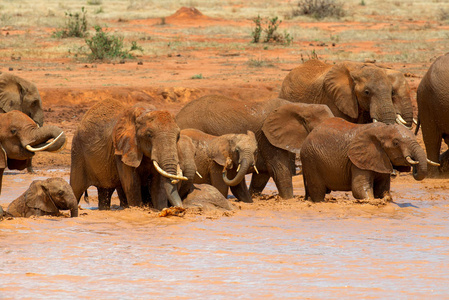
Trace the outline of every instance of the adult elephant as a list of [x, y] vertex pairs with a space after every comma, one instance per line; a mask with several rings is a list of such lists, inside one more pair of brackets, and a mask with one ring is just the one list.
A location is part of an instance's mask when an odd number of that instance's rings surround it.
[[185, 105], [176, 116], [176, 120], [181, 129], [194, 128], [215, 136], [219, 136], [230, 133], [247, 133], [248, 130], [254, 132], [257, 142], [259, 153], [256, 160], [256, 164], [259, 174], [254, 173], [249, 190], [253, 193], [261, 192], [267, 183], [270, 177], [272, 177], [282, 198], [289, 198], [293, 197], [292, 177], [295, 173], [293, 160], [295, 153], [299, 153], [302, 142], [309, 132], [323, 120], [333, 116], [328, 107], [316, 104], [292, 103], [286, 100], [277, 98], [261, 102], [236, 100], [219, 95], [208, 95], [192, 101]]
[[[14, 110], [18, 110], [23, 112], [36, 122], [39, 126], [43, 126], [44, 121], [44, 117], [42, 105], [42, 101], [36, 86], [32, 83], [22, 78], [15, 75], [4, 73], [0, 73], [0, 113], [8, 112]], [[33, 171], [31, 160], [27, 160], [27, 170], [32, 173]]]
[[[334, 115], [354, 123], [368, 123], [374, 121], [378, 121], [390, 124], [397, 122], [410, 127], [413, 121], [413, 112], [409, 92], [407, 88], [406, 81], [402, 81], [399, 74], [393, 71], [389, 71], [371, 64], [352, 62], [343, 62], [332, 65], [316, 60], [309, 60], [300, 66], [293, 69], [285, 78], [282, 85], [279, 97], [294, 102], [326, 104], [331, 110]], [[398, 94], [393, 87], [393, 83], [395, 84]], [[392, 104], [394, 96], [396, 104]]]
[[3, 174], [5, 168], [23, 170], [27, 165], [27, 161], [33, 157], [36, 152], [43, 151], [56, 151], [60, 149], [65, 145], [66, 139], [65, 135], [61, 129], [55, 126], [49, 125], [39, 127], [30, 117], [19, 111], [15, 110], [7, 113], [0, 114], [0, 144], [1, 148], [0, 153], [0, 193]]
[[449, 53], [436, 59], [425, 74], [418, 87], [417, 91], [418, 119], [422, 130], [423, 140], [426, 148], [427, 156], [431, 165], [429, 168], [429, 177], [437, 177], [441, 175], [439, 168], [439, 160], [442, 138], [448, 146], [449, 144], [449, 89], [448, 85], [449, 79]]
[[427, 164], [425, 152], [419, 145], [411, 131], [398, 124], [390, 125], [381, 123], [361, 124], [354, 124], [339, 118], [331, 118], [323, 122], [305, 139], [301, 151], [301, 158], [306, 199], [310, 197], [312, 201], [324, 201], [325, 194], [331, 191], [352, 191], [354, 197], [358, 199], [371, 200], [375, 198], [382, 198], [391, 199], [390, 190], [390, 178], [394, 167], [404, 170], [408, 170], [413, 166], [413, 175], [416, 180], [423, 180], [427, 173]]
[[105, 100], [94, 105], [86, 114], [81, 121], [74, 135], [72, 143], [70, 183], [78, 202], [81, 196], [89, 186], [96, 186], [99, 191], [99, 209], [110, 209], [105, 198], [115, 189], [122, 192], [129, 206], [142, 206], [142, 200], [141, 187], [150, 182], [150, 194], [154, 209], [161, 209], [168, 206], [167, 200], [174, 206], [183, 206], [175, 184], [180, 180], [188, 180], [180, 172], [178, 157], [177, 142], [180, 136], [180, 130], [170, 112], [155, 110], [140, 104], [132, 106], [127, 106], [116, 100]]
[[10, 203], [6, 213], [14, 217], [29, 217], [34, 215], [39, 216], [47, 215], [60, 216], [60, 210], [70, 210], [71, 214], [71, 217], [78, 217], [78, 203], [73, 193], [71, 186], [62, 178], [49, 178], [45, 180], [37, 180], [33, 181], [28, 189], [21, 196]]

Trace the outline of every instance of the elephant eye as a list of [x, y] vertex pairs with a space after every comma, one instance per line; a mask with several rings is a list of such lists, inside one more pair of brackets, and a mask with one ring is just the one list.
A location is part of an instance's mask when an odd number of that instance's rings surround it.
[[393, 90], [392, 89], [392, 94], [390, 95], [394, 96], [395, 95], [395, 91]]
[[61, 189], [58, 193], [59, 197], [60, 196], [64, 195], [64, 191], [62, 190]]
[[15, 135], [17, 132], [17, 130], [16, 129], [12, 129], [10, 130], [11, 134]]
[[398, 147], [399, 145], [399, 141], [396, 139], [393, 140], [393, 145], [394, 147]]
[[180, 139], [180, 134], [178, 134], [177, 137], [176, 141], [178, 142]]
[[363, 92], [367, 95], [371, 94], [370, 93], [370, 91], [368, 90], [366, 90]]

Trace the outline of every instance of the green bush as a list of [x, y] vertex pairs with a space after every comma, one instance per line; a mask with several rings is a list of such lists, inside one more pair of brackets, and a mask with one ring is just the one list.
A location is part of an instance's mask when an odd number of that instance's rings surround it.
[[64, 12], [67, 19], [66, 22], [65, 27], [58, 31], [54, 32], [52, 36], [57, 38], [80, 37], [85, 37], [87, 33], [87, 22], [86, 15], [87, 11], [82, 6], [81, 13], [77, 12], [76, 13]]
[[289, 33], [285, 32], [281, 34], [277, 32], [279, 25], [283, 22], [277, 16], [267, 20], [266, 23], [266, 28], [262, 28], [263, 19], [258, 15], [259, 17], [252, 19], [256, 26], [252, 33], [253, 39], [252, 43], [259, 43], [262, 32], [265, 33], [265, 37], [263, 41], [265, 43], [270, 43], [272, 42], [287, 45], [292, 44], [293, 38]]
[[97, 25], [93, 28], [95, 28], [96, 33], [93, 37], [89, 39], [84, 39], [91, 52], [89, 55], [89, 59], [94, 60], [99, 60], [119, 58], [125, 59], [126, 58], [135, 58], [129, 51], [136, 50], [144, 50], [138, 46], [136, 42], [132, 42], [131, 50], [124, 49], [123, 41], [123, 37], [118, 37], [107, 33], [103, 31], [101, 27]]

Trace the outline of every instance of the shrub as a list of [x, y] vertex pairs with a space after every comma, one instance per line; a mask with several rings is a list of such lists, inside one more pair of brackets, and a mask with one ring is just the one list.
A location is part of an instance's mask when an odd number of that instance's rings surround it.
[[343, 9], [343, 4], [334, 0], [300, 0], [297, 6], [298, 8], [293, 10], [293, 16], [304, 15], [311, 16], [317, 19], [320, 19], [326, 17], [334, 17], [339, 18], [344, 16], [345, 12]]
[[123, 38], [108, 34], [107, 32], [104, 32], [100, 26], [94, 26], [96, 33], [91, 39], [85, 39], [85, 41], [91, 51], [91, 54], [89, 54], [89, 59], [94, 60], [100, 60], [118, 58], [135, 58], [129, 51], [133, 50], [138, 50], [142, 51], [143, 49], [138, 46], [136, 42], [132, 42], [131, 50], [125, 50], [123, 44]]
[[66, 22], [65, 27], [58, 31], [54, 32], [52, 36], [57, 38], [78, 37], [85, 37], [87, 33], [87, 22], [86, 15], [87, 11], [82, 6], [81, 13], [77, 12], [76, 13], [64, 12], [67, 19]]
[[276, 31], [282, 22], [277, 16], [267, 20], [266, 23], [268, 27], [264, 28], [262, 26], [263, 19], [258, 15], [259, 17], [252, 19], [256, 26], [252, 33], [253, 39], [252, 43], [257, 43], [260, 41], [261, 33], [265, 33], [264, 43], [268, 43], [272, 42], [279, 43], [286, 45], [290, 45], [293, 40], [293, 37], [285, 31], [283, 35]]
[[193, 79], [203, 79], [203, 77], [202, 73], [194, 75], [190, 78]]

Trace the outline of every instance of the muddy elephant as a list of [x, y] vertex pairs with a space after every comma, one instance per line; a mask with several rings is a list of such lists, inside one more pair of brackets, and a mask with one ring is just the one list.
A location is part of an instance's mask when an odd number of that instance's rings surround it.
[[[0, 113], [7, 112], [14, 110], [20, 110], [34, 120], [39, 126], [43, 126], [44, 121], [44, 117], [42, 105], [42, 101], [36, 86], [32, 83], [20, 77], [11, 74], [1, 73], [0, 76]], [[33, 173], [31, 158], [27, 163], [27, 168], [29, 172]]]
[[394, 167], [406, 171], [413, 167], [413, 175], [416, 180], [423, 180], [427, 173], [427, 165], [425, 152], [419, 145], [411, 131], [401, 125], [395, 124], [372, 123], [368, 124], [355, 124], [339, 118], [331, 118], [321, 123], [304, 141], [301, 152], [301, 158], [306, 199], [310, 198], [313, 201], [322, 201], [327, 193], [331, 191], [352, 191], [353, 196], [357, 199], [391, 198], [390, 193], [390, 177]]
[[110, 196], [115, 188], [121, 198], [126, 198], [128, 206], [139, 206], [143, 205], [141, 187], [150, 182], [149, 191], [154, 209], [161, 209], [168, 206], [167, 198], [172, 206], [183, 206], [176, 185], [180, 180], [187, 180], [180, 170], [178, 158], [177, 142], [180, 136], [180, 130], [171, 114], [166, 111], [155, 110], [144, 105], [127, 106], [116, 100], [106, 100], [97, 103], [86, 112], [75, 133], [72, 141], [70, 183], [78, 202], [81, 196], [89, 186], [96, 186], [99, 191], [99, 209], [110, 209]]
[[182, 134], [182, 130], [180, 136], [180, 137], [177, 143], [179, 163], [183, 176], [188, 179], [179, 181], [178, 186], [178, 193], [181, 199], [184, 199], [187, 195], [193, 191], [193, 186], [194, 180], [196, 176], [197, 171], [197, 167], [195, 161], [195, 153], [196, 149], [194, 144], [192, 140], [189, 136]]
[[378, 67], [374, 65], [355, 62], [343, 62], [334, 64], [327, 64], [318, 60], [310, 60], [292, 70], [283, 81], [279, 97], [294, 102], [325, 104], [329, 107], [334, 115], [354, 123], [369, 123], [373, 121], [378, 121], [391, 124], [396, 122], [411, 127], [413, 120], [413, 113], [408, 84], [400, 73]]
[[47, 125], [40, 127], [28, 116], [20, 111], [15, 110], [7, 113], [0, 114], [0, 144], [1, 148], [0, 153], [0, 193], [3, 174], [5, 168], [22, 170], [26, 168], [28, 160], [33, 157], [36, 152], [43, 151], [56, 151], [60, 149], [65, 145], [66, 139], [64, 132], [60, 128], [51, 125]]
[[229, 188], [230, 187], [233, 194], [239, 201], [248, 202], [253, 202], [245, 181], [245, 175], [253, 172], [256, 161], [257, 143], [254, 132], [249, 131], [245, 134], [227, 134], [219, 136], [215, 136], [208, 134], [196, 129], [183, 129], [180, 135], [185, 135], [191, 138], [196, 149], [195, 154], [195, 162], [197, 170], [201, 177], [196, 176], [194, 182], [200, 184], [206, 183], [211, 185], [218, 189], [224, 197], [227, 197]]
[[293, 197], [292, 177], [295, 173], [294, 159], [295, 153], [299, 153], [302, 142], [311, 130], [326, 118], [332, 117], [332, 113], [327, 106], [316, 104], [292, 103], [286, 100], [278, 98], [260, 102], [256, 101], [246, 101], [236, 100], [219, 95], [208, 95], [192, 101], [185, 105], [176, 116], [176, 120], [181, 129], [194, 128], [212, 135], [218, 136], [231, 133], [238, 133], [245, 134], [248, 130], [254, 132], [257, 141], [258, 153], [255, 164], [260, 174], [253, 173], [249, 191], [253, 193], [261, 193], [271, 176], [282, 198], [289, 198]]
[[33, 181], [27, 190], [21, 196], [10, 203], [6, 213], [14, 217], [29, 217], [33, 215], [38, 216], [48, 215], [57, 216], [61, 215], [59, 210], [70, 210], [71, 217], [78, 217], [78, 203], [73, 193], [71, 186], [62, 178], [49, 178], [45, 180], [37, 180]]
[[420, 83], [417, 90], [418, 118], [421, 128], [428, 159], [431, 166], [429, 166], [429, 177], [437, 177], [442, 175], [439, 168], [439, 160], [441, 145], [443, 139], [448, 146], [449, 144], [449, 89], [448, 85], [449, 79], [449, 53], [436, 59], [425, 74]]
[[218, 210], [229, 211], [233, 210], [232, 206], [228, 199], [222, 195], [223, 194], [213, 186], [206, 184], [195, 184], [193, 189], [191, 193], [183, 200], [183, 204], [185, 208], [198, 208], [204, 211], [213, 211]]

